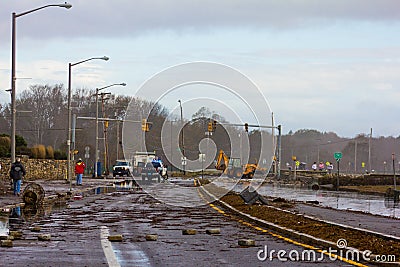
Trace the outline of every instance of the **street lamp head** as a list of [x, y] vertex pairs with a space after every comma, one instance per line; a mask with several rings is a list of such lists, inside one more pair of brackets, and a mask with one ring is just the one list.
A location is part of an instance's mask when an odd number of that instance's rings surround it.
[[126, 83], [122, 83], [118, 85], [125, 86], [126, 86]]
[[59, 7], [63, 7], [67, 9], [69, 9], [73, 6], [72, 5], [66, 2], [63, 4], [58, 5]]
[[109, 57], [105, 56], [99, 59], [101, 59], [107, 61], [109, 60]]

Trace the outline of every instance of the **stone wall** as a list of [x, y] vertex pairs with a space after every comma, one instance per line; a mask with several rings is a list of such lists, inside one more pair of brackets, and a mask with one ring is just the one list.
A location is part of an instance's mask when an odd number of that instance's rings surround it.
[[[394, 179], [393, 175], [376, 174], [372, 174], [370, 175], [362, 175], [354, 177], [352, 176], [340, 176], [339, 183], [342, 186], [357, 186], [378, 185], [388, 185], [390, 186], [394, 184]], [[337, 182], [337, 176], [325, 176], [319, 178], [318, 181], [320, 185], [329, 184], [336, 184]], [[399, 175], [396, 175], [396, 184], [398, 185], [400, 181], [400, 179]]]
[[[67, 160], [38, 159], [27, 159], [23, 158], [22, 161], [26, 169], [27, 173], [25, 179], [28, 180], [55, 180], [66, 179]], [[9, 172], [11, 164], [9, 158], [0, 158], [1, 169], [0, 172], [0, 179], [9, 179]]]

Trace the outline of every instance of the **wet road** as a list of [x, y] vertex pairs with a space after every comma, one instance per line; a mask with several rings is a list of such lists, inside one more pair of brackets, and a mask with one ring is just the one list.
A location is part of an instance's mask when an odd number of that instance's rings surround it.
[[[10, 230], [23, 230], [23, 239], [14, 241], [14, 247], [10, 248], [0, 247], [1, 265], [6, 266], [144, 266], [216, 266], [220, 265], [239, 266], [308, 266], [317, 264], [307, 261], [280, 261], [274, 252], [272, 260], [259, 261], [257, 254], [263, 258], [266, 247], [268, 252], [281, 250], [287, 252], [283, 258], [287, 260], [289, 252], [301, 254], [305, 248], [295, 245], [251, 227], [222, 214], [208, 205], [197, 207], [180, 207], [162, 204], [144, 192], [129, 192], [125, 191], [92, 195], [84, 195], [83, 199], [69, 203], [69, 208], [47, 211], [46, 216], [35, 222], [25, 222], [20, 218], [13, 218], [9, 220]], [[255, 239], [256, 247], [239, 247], [238, 239]], [[343, 262], [330, 260], [325, 255], [323, 266], [345, 266], [349, 264]], [[123, 234], [123, 241], [109, 243], [106, 236]], [[37, 241], [37, 234], [51, 234], [51, 241]], [[219, 227], [222, 233], [215, 235], [208, 235], [205, 230]], [[145, 241], [146, 234], [158, 234], [158, 241]], [[197, 229], [197, 235], [181, 235], [184, 229]], [[40, 233], [30, 231], [32, 226], [41, 226]], [[185, 194], [186, 190], [179, 192], [181, 187], [175, 188], [177, 194]], [[318, 259], [321, 253], [316, 253]]]

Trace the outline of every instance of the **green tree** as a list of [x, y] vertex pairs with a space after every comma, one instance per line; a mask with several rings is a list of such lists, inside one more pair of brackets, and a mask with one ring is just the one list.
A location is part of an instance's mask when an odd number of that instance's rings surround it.
[[16, 147], [27, 147], [27, 143], [25, 139], [23, 139], [25, 138], [19, 135], [16, 135]]

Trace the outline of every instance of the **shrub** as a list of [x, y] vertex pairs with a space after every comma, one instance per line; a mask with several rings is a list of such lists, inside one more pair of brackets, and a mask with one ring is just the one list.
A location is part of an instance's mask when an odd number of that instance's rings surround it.
[[54, 159], [54, 150], [52, 146], [47, 146], [46, 149], [46, 158], [49, 159]]
[[59, 160], [63, 160], [67, 159], [67, 154], [64, 152], [60, 150], [55, 150], [54, 153], [54, 159]]
[[1, 136], [0, 139], [0, 157], [5, 157], [9, 155], [10, 154], [11, 142], [10, 138], [7, 136]]
[[22, 155], [27, 155], [28, 157], [32, 157], [32, 149], [27, 147], [23, 147], [23, 146], [21, 147], [17, 147], [16, 149], [16, 153]]
[[42, 159], [46, 158], [46, 149], [44, 145], [37, 145], [33, 146], [31, 150], [32, 152], [32, 156], [37, 159]]

